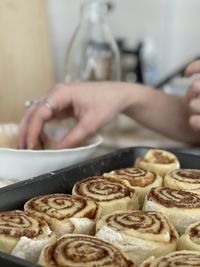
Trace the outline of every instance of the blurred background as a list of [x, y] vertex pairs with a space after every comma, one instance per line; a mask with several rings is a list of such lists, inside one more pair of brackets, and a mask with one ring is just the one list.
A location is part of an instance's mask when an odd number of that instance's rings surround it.
[[[130, 49], [136, 49], [139, 42], [145, 39], [150, 39], [153, 43], [156, 55], [156, 59], [158, 70], [158, 79], [163, 78], [178, 67], [195, 57], [200, 55], [200, 31], [198, 31], [200, 3], [200, 0], [154, 0], [150, 1], [146, 0], [113, 0], [109, 2], [113, 7], [108, 17], [108, 21], [113, 34], [116, 39], [121, 39], [125, 41], [125, 46]], [[59, 80], [62, 78], [62, 71], [66, 52], [66, 48], [79, 20], [80, 4], [85, 1], [77, 0], [48, 0], [48, 9], [50, 28], [50, 34], [53, 52], [56, 79]]]
[[[74, 73], [73, 59], [82, 48], [83, 43], [79, 41], [77, 49], [76, 38], [71, 39], [79, 23], [79, 32], [84, 22], [84, 15], [80, 16], [80, 5], [88, 1], [78, 0], [19, 0], [0, 0], [0, 122], [19, 122], [24, 110], [23, 104], [25, 100], [39, 97], [44, 94], [57, 82], [72, 80], [83, 80], [76, 77], [67, 76], [67, 71]], [[119, 0], [105, 1], [108, 12], [102, 15], [107, 19], [106, 24], [110, 29], [110, 35], [113, 39], [117, 47], [120, 58], [119, 65], [120, 75], [113, 79], [120, 79], [125, 81], [145, 83], [156, 87], [169, 93], [183, 95], [187, 88], [189, 81], [180, 77], [187, 63], [200, 56], [200, 33], [198, 29], [200, 4], [199, 0]], [[121, 129], [120, 136], [117, 140], [118, 146], [139, 145], [148, 145], [157, 146], [161, 145], [172, 146], [183, 145], [146, 130], [122, 117], [114, 126]], [[103, 55], [103, 60], [99, 61], [102, 65], [98, 80], [104, 80], [103, 74], [110, 68], [103, 69], [106, 64], [105, 58], [115, 54], [117, 61], [116, 50], [106, 42], [99, 43], [92, 39], [87, 49], [99, 57]], [[95, 80], [98, 75], [93, 73], [92, 66], [84, 74], [85, 80]], [[108, 135], [104, 142], [112, 147], [111, 140]], [[92, 20], [88, 32], [92, 26]], [[94, 32], [99, 31], [94, 28]], [[133, 139], [133, 129], [135, 134]]]

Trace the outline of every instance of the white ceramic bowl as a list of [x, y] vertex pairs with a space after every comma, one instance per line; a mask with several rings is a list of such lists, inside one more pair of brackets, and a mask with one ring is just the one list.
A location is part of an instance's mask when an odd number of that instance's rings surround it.
[[8, 179], [12, 181], [18, 181], [33, 177], [42, 174], [54, 171], [58, 169], [63, 168], [82, 161], [90, 157], [96, 149], [102, 142], [102, 137], [99, 135], [97, 135], [87, 140], [87, 144], [83, 146], [75, 148], [70, 149], [54, 150], [23, 150], [8, 148], [0, 148], [0, 180], [4, 180]]

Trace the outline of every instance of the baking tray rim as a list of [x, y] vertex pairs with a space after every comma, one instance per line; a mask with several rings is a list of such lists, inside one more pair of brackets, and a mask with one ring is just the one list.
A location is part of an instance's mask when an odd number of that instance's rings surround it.
[[0, 188], [0, 193], [16, 189], [19, 187], [23, 187], [25, 185], [31, 184], [41, 180], [45, 180], [53, 176], [56, 176], [65, 172], [65, 173], [70, 171], [76, 168], [84, 167], [86, 165], [90, 163], [94, 163], [94, 162], [103, 160], [111, 157], [120, 156], [121, 154], [128, 153], [134, 150], [145, 150], [152, 149], [152, 148], [165, 150], [170, 152], [188, 157], [192, 157], [200, 160], [200, 155], [192, 154], [185, 152], [181, 152], [181, 150], [172, 148], [157, 148], [149, 146], [131, 146], [133, 147], [120, 148], [113, 151], [97, 157], [90, 159], [88, 159], [79, 163], [76, 163], [67, 167], [62, 168], [48, 173], [46, 173], [23, 180]]

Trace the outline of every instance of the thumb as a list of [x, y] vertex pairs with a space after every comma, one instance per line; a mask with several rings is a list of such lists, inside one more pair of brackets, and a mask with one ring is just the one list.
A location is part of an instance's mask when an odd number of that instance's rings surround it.
[[88, 118], [87, 120], [83, 120], [78, 122], [76, 126], [72, 129], [57, 143], [56, 148], [57, 149], [70, 148], [74, 147], [79, 146], [91, 135], [94, 134], [97, 129], [97, 125], [96, 127]]

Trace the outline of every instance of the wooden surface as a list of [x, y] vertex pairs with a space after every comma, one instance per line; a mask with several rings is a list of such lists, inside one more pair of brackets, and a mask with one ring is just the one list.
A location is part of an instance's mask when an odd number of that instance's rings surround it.
[[50, 49], [49, 34], [47, 12], [47, 5], [46, 0], [0, 0], [0, 122], [18, 122], [23, 114], [24, 110], [23, 104], [25, 100], [35, 98], [44, 94], [53, 84], [53, 77], [51, 53]]

